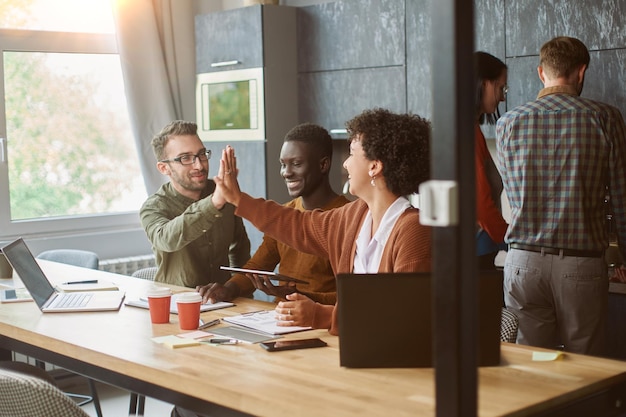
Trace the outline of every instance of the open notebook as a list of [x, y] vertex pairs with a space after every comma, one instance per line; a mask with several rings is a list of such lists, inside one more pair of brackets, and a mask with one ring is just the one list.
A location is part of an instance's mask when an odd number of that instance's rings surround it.
[[289, 326], [277, 326], [276, 310], [265, 310], [240, 314], [236, 316], [224, 317], [223, 321], [245, 327], [271, 335], [279, 335], [303, 331], [307, 330], [311, 330], [311, 327]]
[[57, 291], [44, 273], [22, 238], [20, 238], [1, 248], [2, 251], [42, 312], [68, 312], [91, 311], [115, 311], [120, 309], [124, 296], [124, 292], [118, 291], [76, 292], [66, 293]]

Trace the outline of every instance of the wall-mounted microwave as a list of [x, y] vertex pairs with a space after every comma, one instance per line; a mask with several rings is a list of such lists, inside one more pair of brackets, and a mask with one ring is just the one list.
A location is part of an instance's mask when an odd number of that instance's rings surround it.
[[265, 140], [264, 82], [263, 77], [263, 67], [246, 69], [197, 74], [196, 87], [196, 106], [198, 133], [202, 141], [226, 141]]

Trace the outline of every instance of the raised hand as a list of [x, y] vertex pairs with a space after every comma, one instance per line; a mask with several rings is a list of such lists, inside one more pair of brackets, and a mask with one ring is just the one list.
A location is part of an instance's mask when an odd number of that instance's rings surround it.
[[213, 196], [219, 201], [223, 200], [237, 206], [240, 198], [241, 193], [237, 179], [238, 170], [234, 150], [229, 144], [222, 152], [222, 156], [220, 160], [220, 166], [218, 171], [218, 175], [213, 178], [217, 186]]

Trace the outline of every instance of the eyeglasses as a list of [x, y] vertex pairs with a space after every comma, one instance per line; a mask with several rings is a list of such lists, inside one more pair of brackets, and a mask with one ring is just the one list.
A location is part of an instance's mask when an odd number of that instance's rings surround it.
[[175, 158], [163, 160], [158, 161], [161, 162], [177, 162], [183, 165], [193, 165], [198, 158], [202, 162], [206, 162], [210, 158], [212, 153], [211, 150], [205, 150], [195, 155], [185, 154]]

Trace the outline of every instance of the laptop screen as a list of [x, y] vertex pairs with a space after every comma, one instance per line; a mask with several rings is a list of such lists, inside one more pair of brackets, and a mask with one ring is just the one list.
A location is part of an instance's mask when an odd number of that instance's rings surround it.
[[339, 274], [337, 278], [338, 316], [340, 355], [340, 365], [348, 367], [371, 368], [404, 367], [430, 367], [432, 362], [432, 332], [431, 273], [380, 273], [378, 274]]
[[[359, 368], [417, 367], [431, 367], [433, 354], [433, 311], [432, 278], [430, 273], [381, 273], [377, 274], [338, 274], [337, 287], [340, 358], [341, 366]], [[478, 289], [479, 296], [478, 361], [479, 366], [494, 366], [500, 363], [500, 321], [503, 302], [502, 287], [502, 271], [480, 271]]]
[[41, 269], [36, 260], [22, 238], [17, 239], [17, 240], [2, 248], [2, 251], [13, 268], [17, 273], [35, 301], [41, 309], [47, 300], [52, 296], [55, 291], [53, 287]]

